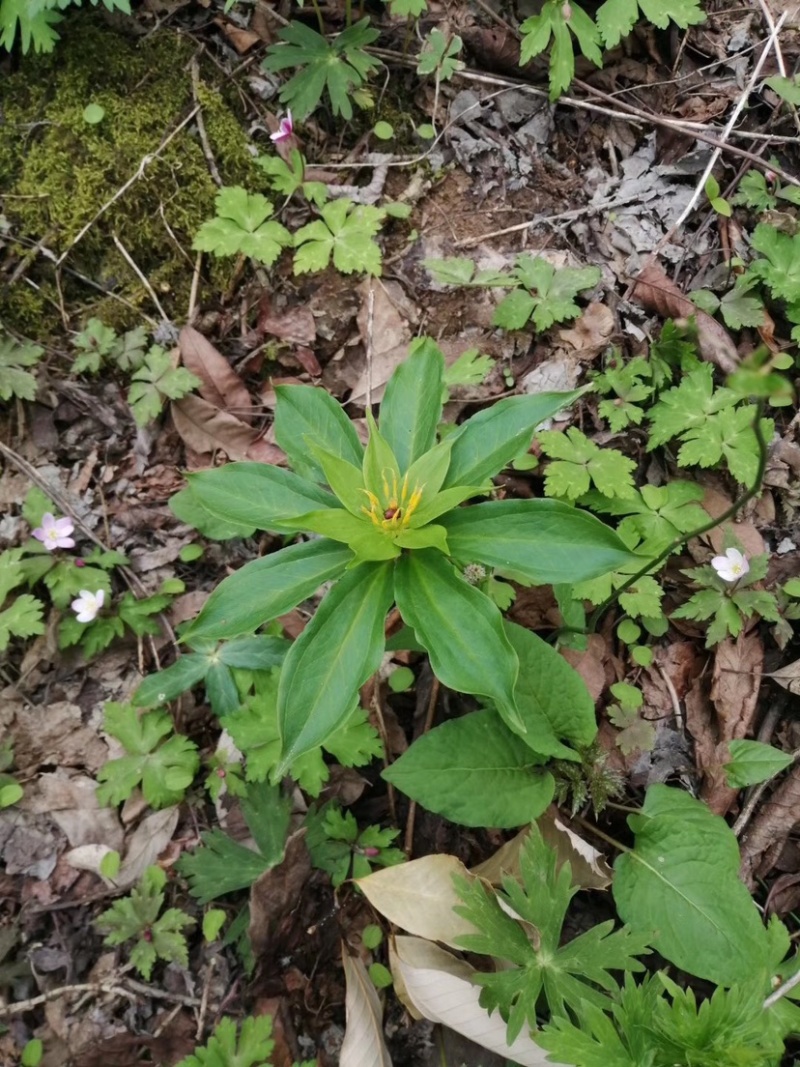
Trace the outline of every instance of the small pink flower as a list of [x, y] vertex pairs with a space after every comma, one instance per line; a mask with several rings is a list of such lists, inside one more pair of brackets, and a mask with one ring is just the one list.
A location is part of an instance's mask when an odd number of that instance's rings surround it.
[[76, 545], [74, 539], [70, 536], [75, 528], [71, 518], [63, 517], [56, 520], [52, 513], [46, 512], [42, 517], [42, 525], [32, 531], [32, 536], [41, 541], [49, 552], [59, 548], [72, 548]]
[[280, 120], [278, 130], [270, 135], [270, 140], [274, 143], [278, 144], [290, 140], [293, 136], [293, 121], [291, 111], [287, 110], [286, 116]]
[[81, 589], [79, 597], [72, 601], [71, 606], [72, 610], [76, 612], [77, 621], [81, 623], [88, 623], [94, 621], [103, 605], [105, 597], [104, 590], [99, 590], [95, 592]]
[[82, 568], [86, 565], [85, 560], [81, 559], [82, 558], [78, 558], [74, 560], [74, 565], [78, 568]]
[[774, 184], [777, 178], [777, 177], [774, 171], [768, 169], [764, 173], [765, 179], [768, 184]]
[[747, 574], [750, 568], [747, 558], [736, 548], [728, 548], [725, 555], [714, 557], [711, 561], [711, 565], [723, 581], [730, 582], [736, 582]]

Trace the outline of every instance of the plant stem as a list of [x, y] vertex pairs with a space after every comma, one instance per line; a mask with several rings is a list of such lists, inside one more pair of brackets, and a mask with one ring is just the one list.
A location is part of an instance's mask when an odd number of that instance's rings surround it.
[[320, 34], [324, 36], [325, 34], [325, 26], [321, 10], [319, 6], [318, 0], [312, 0], [312, 5], [314, 9], [318, 22]]
[[626, 846], [600, 829], [594, 824], [590, 822], [581, 816], [577, 815], [572, 818], [588, 831], [599, 837], [619, 852], [629, 852], [633, 850]]
[[751, 499], [758, 494], [762, 486], [768, 454], [760, 423], [763, 416], [764, 400], [760, 398], [756, 405], [756, 413], [751, 427], [756, 438], [759, 450], [759, 458], [756, 476], [752, 485], [722, 514], [699, 527], [674, 539], [659, 555], [630, 577], [604, 601], [596, 607], [589, 619], [586, 632], [594, 633], [601, 617], [608, 608], [641, 578], [648, 574], [691, 539], [713, 530], [734, 516]]

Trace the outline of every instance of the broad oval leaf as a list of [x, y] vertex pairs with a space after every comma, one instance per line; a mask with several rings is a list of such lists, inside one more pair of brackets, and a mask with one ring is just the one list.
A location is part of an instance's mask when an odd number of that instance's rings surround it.
[[283, 774], [297, 757], [317, 747], [333, 734], [353, 710], [360, 687], [378, 667], [385, 647], [384, 627], [385, 618], [393, 599], [392, 579], [394, 563], [388, 561], [363, 563], [351, 570], [333, 586], [321, 603], [314, 617], [287, 654], [281, 674], [278, 698], [279, 727], [282, 741], [282, 761], [277, 773]]
[[444, 365], [444, 358], [441, 350], [431, 338], [416, 339], [410, 346], [408, 357], [396, 368], [387, 385], [380, 412], [380, 429], [396, 457], [401, 473], [405, 473], [409, 467], [435, 444], [436, 429], [441, 418]]
[[554, 794], [554, 780], [542, 767], [543, 757], [535, 755], [519, 736], [511, 732], [494, 710], [486, 709], [444, 723], [418, 738], [401, 757], [383, 772], [383, 778], [426, 808], [458, 824], [473, 827], [514, 828], [538, 818], [551, 802]]
[[220, 468], [195, 473], [188, 475], [192, 496], [208, 511], [222, 519], [266, 530], [281, 530], [281, 519], [289, 520], [303, 513], [323, 507], [339, 508], [339, 503], [334, 496], [294, 473], [271, 465], [245, 461], [229, 464]]
[[635, 847], [616, 859], [613, 893], [620, 917], [635, 931], [647, 935], [652, 947], [677, 966], [695, 976], [723, 985], [751, 980], [754, 974], [767, 967], [768, 939], [753, 900], [738, 876], [740, 857], [736, 838], [723, 819], [684, 791], [662, 785], [649, 787], [641, 813], [627, 819], [635, 835]]
[[291, 645], [290, 641], [282, 638], [266, 635], [259, 635], [251, 637], [240, 637], [224, 643], [219, 649], [218, 657], [221, 662], [229, 667], [250, 670], [267, 670], [280, 666]]
[[457, 936], [476, 933], [476, 929], [470, 921], [457, 914], [453, 909], [462, 903], [453, 883], [453, 874], [468, 879], [470, 875], [466, 867], [456, 856], [436, 854], [378, 870], [356, 882], [372, 906], [392, 923], [409, 933], [458, 948]]
[[499, 610], [489, 598], [458, 576], [449, 561], [435, 549], [421, 549], [406, 554], [398, 561], [395, 579], [395, 594], [398, 608], [405, 622], [413, 628], [419, 640], [428, 651], [434, 673], [446, 685], [455, 690], [492, 699], [502, 716], [519, 730], [525, 730], [515, 706], [514, 689], [518, 672], [518, 660], [505, 634]]
[[479, 485], [500, 471], [530, 443], [534, 430], [550, 417], [582, 395], [583, 389], [562, 393], [544, 393], [506, 398], [477, 414], [459, 427], [449, 438], [453, 445], [450, 465], [443, 488], [459, 485]]
[[169, 507], [177, 518], [196, 529], [206, 537], [216, 540], [224, 540], [250, 537], [255, 531], [255, 525], [235, 523], [211, 513], [194, 496], [189, 486], [172, 495], [169, 501]]
[[770, 745], [756, 741], [739, 739], [730, 741], [728, 745], [731, 759], [724, 767], [727, 783], [731, 788], [739, 789], [768, 780], [788, 767], [793, 761], [793, 756]]
[[338, 577], [352, 558], [352, 552], [345, 546], [325, 538], [289, 547], [246, 564], [239, 570], [222, 581], [207, 600], [199, 615], [183, 635], [190, 643], [197, 639], [226, 639], [249, 633], [266, 622], [288, 611], [315, 592], [322, 583]]
[[535, 634], [520, 626], [506, 621], [505, 632], [518, 657], [520, 668], [515, 691], [516, 707], [528, 731], [520, 736], [535, 752], [557, 758], [575, 760], [579, 759], [578, 755], [561, 743], [560, 738], [566, 739], [576, 746], [585, 746], [591, 743], [597, 732], [594, 703], [585, 683], [577, 671], [549, 645]]
[[337, 401], [324, 389], [311, 386], [297, 385], [293, 386], [277, 386], [275, 390], [277, 398], [274, 423], [275, 440], [286, 453], [294, 469], [301, 477], [321, 482], [325, 479], [318, 460], [309, 449], [307, 442], [311, 441], [321, 449], [360, 468], [363, 457], [363, 449], [354, 426]]
[[636, 559], [614, 531], [592, 515], [556, 500], [538, 499], [487, 502], [456, 510], [438, 520], [447, 530], [451, 555], [464, 562], [478, 562], [512, 573], [522, 581], [537, 584], [573, 583], [605, 574]]

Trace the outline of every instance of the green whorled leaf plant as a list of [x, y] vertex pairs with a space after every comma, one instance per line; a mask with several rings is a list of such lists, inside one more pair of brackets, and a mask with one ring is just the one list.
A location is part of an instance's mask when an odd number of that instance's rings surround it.
[[491, 478], [526, 448], [537, 425], [576, 399], [580, 392], [511, 396], [478, 413], [437, 443], [442, 408], [444, 357], [433, 340], [418, 339], [387, 385], [378, 423], [367, 411], [370, 435], [365, 449], [340, 405], [324, 391], [308, 386], [279, 386], [274, 433], [295, 471], [244, 461], [190, 475], [187, 500], [204, 513], [236, 525], [289, 534], [304, 532], [314, 537], [248, 563], [218, 586], [183, 636], [189, 642], [229, 639], [247, 634], [311, 596], [323, 583], [332, 582], [313, 618], [285, 656], [278, 696], [282, 757], [275, 776], [287, 774], [294, 760], [323, 743], [353, 712], [360, 687], [378, 667], [385, 650], [385, 618], [393, 603], [428, 653], [435, 673], [447, 687], [484, 698], [507, 728], [524, 738], [528, 729], [518, 707], [519, 658], [496, 605], [462, 576], [470, 563], [495, 568], [526, 584], [576, 582], [617, 568], [631, 556], [616, 534], [594, 517], [556, 500], [490, 501], [467, 507], [461, 504], [492, 492]]

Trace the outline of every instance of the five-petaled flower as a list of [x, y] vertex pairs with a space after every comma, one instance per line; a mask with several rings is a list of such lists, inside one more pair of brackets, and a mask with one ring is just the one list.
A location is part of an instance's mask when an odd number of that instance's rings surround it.
[[711, 565], [723, 581], [730, 582], [736, 582], [746, 575], [750, 568], [747, 558], [737, 548], [728, 548], [724, 555], [714, 557], [711, 561]]
[[67, 517], [56, 519], [52, 513], [47, 512], [42, 515], [42, 525], [32, 531], [32, 536], [43, 543], [48, 552], [60, 548], [74, 548], [75, 542], [71, 535], [74, 531], [74, 525], [71, 519]]
[[286, 115], [280, 120], [278, 130], [270, 135], [270, 140], [276, 144], [288, 141], [293, 135], [293, 122], [291, 110], [287, 110]]
[[103, 590], [99, 590], [95, 592], [87, 590], [80, 590], [80, 596], [71, 602], [71, 609], [76, 612], [78, 622], [83, 623], [93, 622], [103, 605], [105, 598], [105, 594]]

